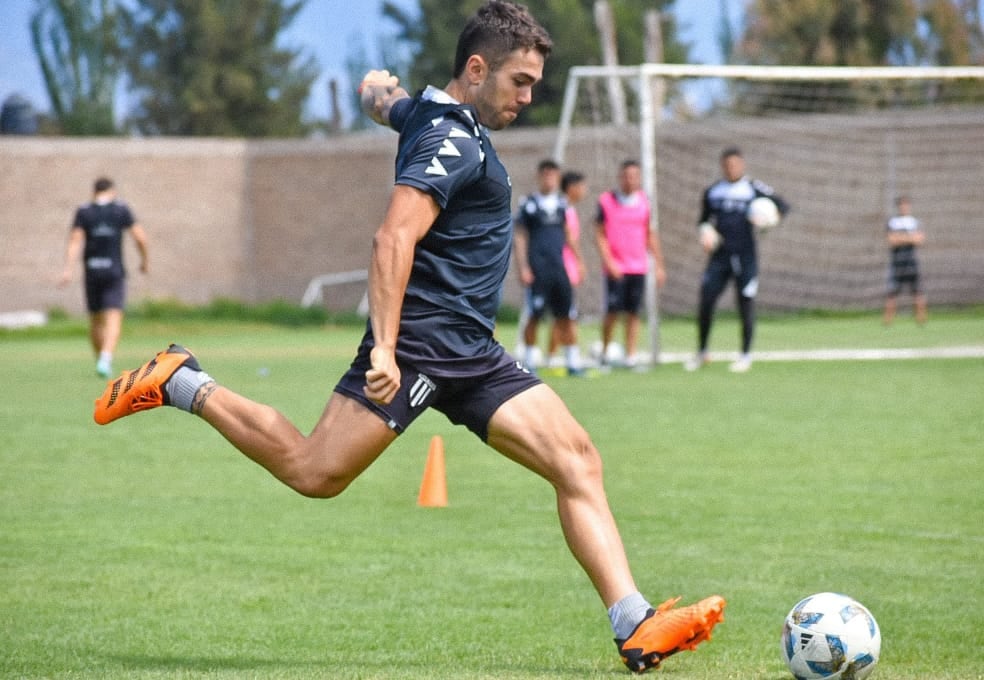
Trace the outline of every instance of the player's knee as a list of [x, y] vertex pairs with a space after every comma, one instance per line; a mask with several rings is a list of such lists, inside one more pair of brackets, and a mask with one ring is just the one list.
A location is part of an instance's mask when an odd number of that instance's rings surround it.
[[298, 493], [306, 497], [314, 499], [331, 499], [341, 494], [348, 486], [352, 480], [329, 475], [309, 475], [302, 478], [290, 481], [289, 485]]
[[313, 454], [307, 446], [302, 445], [295, 447], [284, 454], [284, 462], [288, 463], [286, 469], [290, 471], [281, 479], [292, 489], [307, 498], [327, 499], [336, 497], [346, 489], [355, 477], [335, 468], [316, 462], [322, 458]]
[[600, 454], [586, 433], [580, 432], [568, 442], [565, 453], [558, 467], [555, 484], [559, 487], [573, 489], [586, 485], [590, 486], [601, 482], [602, 476], [602, 460]]

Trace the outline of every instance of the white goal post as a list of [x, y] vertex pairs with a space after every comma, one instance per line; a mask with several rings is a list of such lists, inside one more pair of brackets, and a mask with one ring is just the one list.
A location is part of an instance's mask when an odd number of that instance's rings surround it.
[[[660, 359], [659, 317], [665, 297], [671, 310], [694, 309], [701, 262], [693, 245], [682, 240], [692, 234], [701, 189], [715, 177], [717, 153], [729, 142], [746, 149], [752, 175], [771, 184], [793, 204], [789, 230], [783, 229], [761, 248], [792, 253], [802, 249], [831, 247], [829, 271], [808, 273], [787, 301], [766, 299], [766, 306], [782, 309], [874, 307], [883, 290], [883, 233], [867, 226], [884, 218], [896, 191], [916, 191], [916, 212], [925, 212], [931, 233], [955, 220], [979, 218], [984, 209], [980, 202], [984, 146], [984, 67], [811, 67], [659, 64], [629, 66], [577, 66], [569, 71], [553, 156], [560, 163], [586, 171], [596, 195], [613, 179], [619, 161], [633, 157], [641, 163], [644, 186], [653, 206], [653, 229], [659, 230], [671, 277], [658, 298], [650, 281], [647, 298], [648, 332], [654, 362]], [[629, 121], [620, 121], [614, 114], [606, 92], [628, 93]], [[965, 262], [958, 254], [933, 252], [945, 260], [930, 265], [945, 270], [947, 256], [969, 272], [982, 261]], [[837, 238], [864, 224], [864, 240], [834, 247]], [[954, 277], [947, 277], [947, 292], [958, 305], [964, 290]], [[928, 152], [939, 171], [934, 175], [918, 161]], [[829, 174], [825, 179], [809, 172], [814, 165], [823, 165]], [[946, 215], [939, 204], [950, 199], [958, 205]], [[952, 247], [984, 250], [984, 241]], [[815, 205], [840, 205], [840, 210], [814, 210]], [[833, 280], [843, 276], [846, 293]], [[972, 239], [969, 233], [946, 236]]]

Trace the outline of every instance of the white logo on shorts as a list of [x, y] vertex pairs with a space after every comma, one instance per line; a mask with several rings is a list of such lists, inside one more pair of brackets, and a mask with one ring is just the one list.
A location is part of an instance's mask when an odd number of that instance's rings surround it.
[[416, 408], [423, 404], [434, 391], [436, 387], [432, 380], [420, 373], [410, 390], [410, 406]]

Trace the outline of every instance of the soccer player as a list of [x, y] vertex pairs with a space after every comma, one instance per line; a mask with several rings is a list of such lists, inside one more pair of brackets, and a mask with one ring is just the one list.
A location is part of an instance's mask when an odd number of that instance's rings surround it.
[[606, 301], [602, 327], [602, 342], [601, 357], [604, 362], [619, 315], [624, 317], [626, 366], [633, 367], [639, 364], [637, 349], [641, 319], [639, 314], [645, 295], [645, 280], [649, 265], [648, 254], [652, 255], [655, 262], [656, 285], [661, 287], [665, 282], [666, 275], [658, 233], [651, 226], [651, 212], [649, 200], [642, 188], [642, 175], [639, 163], [633, 159], [622, 162], [618, 176], [618, 188], [604, 192], [599, 196], [595, 235], [606, 278]]
[[700, 288], [698, 314], [698, 353], [684, 364], [686, 370], [695, 371], [708, 363], [708, 344], [716, 304], [729, 280], [734, 279], [737, 305], [742, 324], [741, 353], [728, 369], [742, 374], [751, 368], [751, 349], [755, 324], [754, 303], [758, 288], [758, 261], [755, 229], [747, 217], [748, 206], [756, 197], [765, 196], [774, 201], [782, 216], [788, 213], [789, 205], [769, 186], [746, 175], [746, 163], [739, 148], [732, 147], [724, 150], [719, 158], [723, 177], [704, 190], [698, 227], [700, 243], [708, 257]]
[[[580, 246], [580, 219], [576, 205], [587, 195], [588, 185], [586, 179], [582, 173], [575, 171], [566, 171], [561, 178], [561, 189], [567, 201], [566, 218], [567, 241], [562, 251], [563, 263], [576, 300], [576, 290], [584, 279], [585, 269]], [[554, 365], [554, 357], [561, 344], [562, 334], [555, 319], [549, 342], [548, 365]], [[576, 319], [572, 321], [576, 332]], [[566, 364], [566, 357], [560, 360]]]
[[553, 316], [559, 342], [564, 347], [565, 365], [569, 376], [583, 375], [577, 342], [576, 327], [577, 310], [574, 303], [573, 288], [565, 267], [563, 252], [570, 239], [567, 223], [567, 200], [561, 193], [561, 173], [559, 165], [550, 159], [539, 162], [537, 173], [538, 191], [522, 199], [515, 216], [514, 249], [521, 282], [526, 287], [528, 314], [521, 332], [525, 349], [524, 364], [529, 368], [533, 368], [539, 322], [548, 311]]
[[896, 201], [897, 214], [889, 219], [886, 226], [890, 255], [888, 286], [884, 307], [883, 322], [886, 326], [893, 323], [896, 311], [897, 296], [904, 286], [908, 286], [913, 296], [914, 313], [916, 322], [921, 325], [925, 323], [927, 318], [927, 301], [920, 285], [920, 277], [916, 249], [924, 243], [924, 233], [921, 229], [919, 221], [912, 215], [911, 200], [906, 196], [899, 196]]
[[130, 232], [140, 255], [140, 271], [146, 275], [148, 268], [148, 250], [146, 233], [134, 217], [128, 205], [117, 198], [113, 182], [109, 178], [101, 177], [95, 181], [92, 201], [81, 206], [76, 211], [66, 250], [63, 269], [58, 285], [62, 288], [70, 283], [80, 255], [83, 255], [85, 296], [90, 319], [90, 341], [97, 359], [96, 371], [99, 376], [108, 377], [112, 374], [112, 360], [120, 337], [123, 319], [126, 290], [126, 274], [122, 251], [123, 233]]
[[168, 404], [200, 416], [242, 452], [288, 486], [307, 497], [336, 497], [430, 406], [445, 414], [452, 423], [465, 425], [492, 448], [544, 478], [554, 487], [561, 527], [571, 551], [588, 576], [609, 612], [622, 660], [635, 672], [656, 666], [667, 656], [705, 641], [722, 615], [725, 600], [715, 595], [687, 607], [673, 608], [676, 599], [652, 609], [635, 585], [604, 490], [600, 454], [556, 393], [517, 363], [493, 337], [494, 319], [511, 254], [511, 195], [509, 178], [488, 133], [506, 127], [530, 101], [551, 48], [550, 38], [524, 7], [504, 0], [488, 0], [469, 19], [459, 37], [452, 78], [443, 90], [430, 86], [411, 98], [386, 71], [371, 71], [362, 83], [362, 105], [374, 120], [399, 131], [395, 182], [383, 220], [373, 239], [369, 278], [370, 320], [350, 369], [342, 376], [312, 432], [306, 437], [279, 412], [219, 385], [186, 349], [174, 344], [140, 368], [110, 382], [95, 406], [95, 421], [104, 424], [140, 410]]

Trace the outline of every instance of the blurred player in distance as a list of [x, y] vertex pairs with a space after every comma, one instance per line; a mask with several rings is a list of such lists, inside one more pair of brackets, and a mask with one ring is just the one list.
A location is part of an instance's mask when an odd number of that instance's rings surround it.
[[567, 201], [561, 190], [561, 170], [557, 163], [550, 159], [539, 162], [537, 169], [537, 191], [521, 199], [515, 215], [513, 240], [516, 264], [520, 280], [526, 291], [526, 314], [521, 330], [524, 352], [522, 359], [528, 368], [534, 368], [539, 323], [548, 312], [553, 318], [560, 344], [564, 347], [567, 375], [583, 375], [577, 342], [576, 329], [577, 310], [574, 303], [573, 288], [565, 267], [563, 251], [571, 239], [567, 225]]
[[720, 162], [722, 177], [706, 188], [702, 195], [701, 210], [698, 222], [698, 239], [708, 257], [700, 286], [698, 310], [698, 351], [684, 366], [687, 371], [695, 371], [709, 362], [708, 346], [716, 304], [728, 282], [733, 279], [735, 284], [736, 305], [741, 319], [741, 352], [729, 368], [732, 372], [743, 373], [752, 368], [751, 349], [755, 327], [755, 300], [759, 286], [756, 230], [748, 218], [748, 206], [755, 199], [762, 196], [769, 198], [775, 203], [781, 215], [788, 213], [789, 205], [769, 186], [746, 175], [746, 163], [741, 151], [735, 147], [728, 147], [721, 153]]
[[66, 248], [63, 269], [57, 285], [62, 288], [70, 283], [81, 255], [86, 303], [90, 318], [89, 329], [90, 342], [96, 358], [96, 373], [103, 378], [112, 375], [112, 362], [121, 334], [126, 293], [126, 272], [123, 256], [123, 235], [128, 232], [136, 244], [140, 257], [139, 270], [146, 275], [148, 268], [148, 241], [144, 229], [136, 220], [127, 204], [118, 199], [113, 182], [109, 178], [99, 177], [94, 184], [92, 200], [78, 208], [74, 217]]
[[896, 201], [896, 214], [889, 219], [886, 226], [887, 239], [890, 250], [888, 284], [883, 313], [883, 323], [887, 326], [893, 323], [896, 312], [898, 294], [904, 287], [908, 287], [913, 297], [914, 314], [916, 322], [921, 325], [926, 322], [928, 313], [926, 298], [921, 286], [917, 252], [917, 248], [923, 245], [925, 238], [918, 219], [913, 216], [911, 200], [908, 196], [899, 196]]
[[629, 368], [639, 364], [638, 343], [641, 322], [640, 312], [645, 299], [646, 276], [649, 268], [649, 255], [654, 259], [656, 286], [663, 287], [666, 276], [659, 234], [652, 228], [650, 202], [642, 188], [642, 174], [640, 164], [634, 160], [626, 160], [621, 165], [618, 175], [617, 188], [602, 193], [598, 200], [595, 235], [605, 277], [605, 311], [602, 323], [601, 358], [604, 362], [620, 315], [624, 322], [625, 363]]
[[377, 120], [399, 132], [395, 182], [383, 221], [374, 235], [369, 270], [370, 320], [350, 369], [342, 376], [312, 432], [306, 437], [276, 409], [250, 400], [216, 383], [185, 348], [173, 344], [142, 367], [111, 382], [96, 404], [95, 419], [104, 424], [147, 408], [169, 404], [198, 415], [241, 451], [289, 487], [306, 496], [327, 498], [339, 495], [427, 408], [433, 407], [467, 428], [501, 454], [541, 476], [554, 488], [561, 527], [569, 547], [608, 609], [622, 661], [635, 672], [654, 667], [669, 655], [702, 643], [722, 616], [724, 600], [716, 595], [688, 607], [675, 608], [673, 599], [654, 609], [636, 588], [604, 489], [600, 454], [556, 393], [516, 362], [493, 337], [501, 287], [510, 266], [512, 226], [510, 181], [487, 132], [505, 127], [529, 104], [552, 45], [549, 37], [523, 6], [503, 0], [488, 0], [468, 20], [459, 38], [452, 79], [443, 90], [430, 86], [411, 98], [386, 71], [370, 71], [361, 85], [363, 107]]
[[[587, 195], [588, 185], [585, 176], [577, 171], [565, 171], [561, 178], [561, 190], [566, 199], [567, 207], [565, 212], [567, 237], [562, 253], [565, 270], [571, 285], [576, 304], [577, 290], [584, 278], [585, 268], [580, 245], [581, 228], [577, 205]], [[562, 345], [560, 329], [555, 319], [551, 332], [548, 348], [548, 365], [566, 365], [566, 357], [555, 357], [558, 350]], [[575, 342], [577, 341], [576, 330], [577, 319], [571, 320], [575, 327]]]

